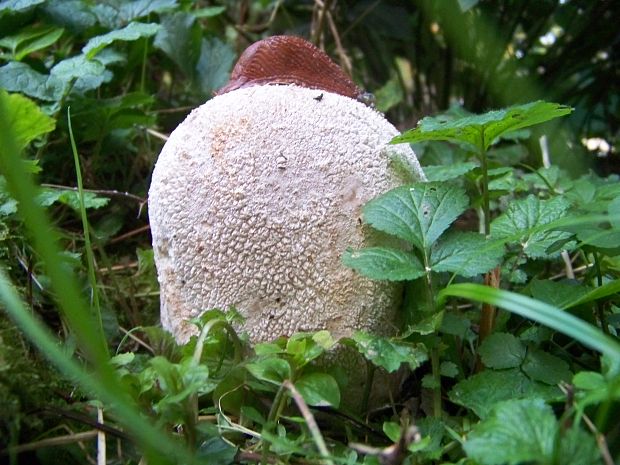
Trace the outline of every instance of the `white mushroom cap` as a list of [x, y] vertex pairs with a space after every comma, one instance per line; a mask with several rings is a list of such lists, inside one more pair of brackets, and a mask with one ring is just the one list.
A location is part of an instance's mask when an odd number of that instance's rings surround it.
[[400, 289], [392, 283], [372, 281], [341, 265], [340, 256], [347, 247], [360, 247], [368, 243], [366, 228], [360, 224], [361, 208], [369, 200], [399, 184], [389, 161], [395, 154], [408, 159], [420, 177], [424, 177], [412, 150], [407, 145], [386, 145], [399, 132], [376, 111], [346, 96], [294, 86], [265, 85], [239, 89], [216, 97], [195, 110], [170, 136], [156, 164], [149, 194], [149, 212], [155, 258], [161, 290], [161, 321], [181, 341], [186, 341], [196, 329], [186, 321], [211, 308], [228, 309], [232, 304], [247, 319], [243, 327], [253, 341], [269, 340], [301, 331], [329, 330], [337, 339], [360, 329], [382, 333], [391, 332]]

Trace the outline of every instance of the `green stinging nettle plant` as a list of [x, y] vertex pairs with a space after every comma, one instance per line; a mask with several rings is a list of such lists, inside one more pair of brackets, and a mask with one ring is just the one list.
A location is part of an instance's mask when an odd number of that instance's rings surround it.
[[[461, 109], [421, 121], [417, 128], [396, 138], [394, 143], [420, 143], [428, 182], [402, 186], [370, 202], [364, 209], [365, 223], [400, 240], [403, 248], [383, 247], [345, 251], [342, 262], [372, 279], [406, 281], [403, 315], [406, 324], [398, 337], [386, 338], [360, 332], [342, 343], [362, 353], [371, 368], [394, 373], [406, 366], [409, 376], [389, 408], [359, 415], [344, 408], [341, 371], [314, 363], [337, 343], [326, 331], [300, 335], [250, 347], [232, 330], [235, 312], [208, 311], [196, 322], [201, 334], [182, 347], [155, 327], [136, 327], [119, 342], [109, 335], [115, 326], [106, 293], [134, 293], [136, 283], [103, 283], [94, 270], [94, 258], [106, 262], [101, 244], [116, 227], [93, 222], [94, 213], [110, 206], [110, 198], [95, 192], [35, 185], [30, 175], [63, 168], [52, 161], [59, 140], [49, 139], [54, 129], [72, 142], [78, 181], [82, 171], [76, 149], [92, 148], [87, 161], [104, 173], [111, 161], [103, 158], [103, 147], [129, 147], [132, 154], [139, 152], [137, 132], [155, 124], [155, 90], [149, 87], [149, 55], [158, 53], [157, 62], [168, 61], [188, 78], [190, 93], [204, 97], [224, 82], [235, 53], [213, 30], [209, 38], [202, 38], [197, 21], [222, 15], [226, 7], [182, 8], [173, 0], [142, 1], [111, 8], [86, 2], [50, 2], [43, 6], [47, 18], [69, 17], [82, 42], [75, 50], [59, 25], [30, 25], [0, 41], [3, 64], [0, 70], [0, 256], [0, 297], [4, 308], [29, 341], [63, 373], [46, 385], [45, 396], [61, 398], [47, 407], [55, 414], [75, 414], [67, 434], [55, 427], [25, 441], [18, 430], [25, 417], [36, 431], [37, 414], [21, 410], [13, 391], [42, 378], [8, 337], [16, 332], [9, 322], [0, 321], [0, 388], [1, 416], [0, 452], [17, 464], [24, 452], [36, 450], [39, 463], [83, 463], [95, 452], [94, 439], [101, 430], [107, 439], [108, 463], [184, 463], [471, 464], [611, 464], [620, 433], [614, 420], [620, 401], [619, 359], [620, 187], [617, 176], [604, 179], [589, 173], [574, 181], [553, 164], [532, 170], [522, 161], [527, 127], [570, 113], [569, 108], [541, 101], [479, 115], [465, 115]], [[35, 258], [26, 268], [42, 290], [17, 286], [9, 280], [14, 249], [27, 250]], [[60, 338], [31, 311], [38, 299], [59, 314], [66, 336]], [[152, 272], [152, 253], [139, 250], [139, 273]], [[40, 53], [56, 44], [55, 56], [42, 60]], [[62, 226], [62, 237], [50, 225], [46, 213]], [[478, 226], [467, 226], [470, 212], [477, 211]], [[94, 421], [96, 410], [104, 411], [105, 426]], [[31, 149], [32, 158], [23, 162], [18, 153]], [[70, 217], [71, 232], [57, 216]], [[70, 102], [73, 116], [65, 121], [65, 108]], [[73, 394], [66, 401], [54, 393], [67, 391]], [[59, 244], [80, 243], [61, 252]], [[144, 349], [128, 345], [134, 337]], [[195, 101], [182, 94], [181, 104]]]

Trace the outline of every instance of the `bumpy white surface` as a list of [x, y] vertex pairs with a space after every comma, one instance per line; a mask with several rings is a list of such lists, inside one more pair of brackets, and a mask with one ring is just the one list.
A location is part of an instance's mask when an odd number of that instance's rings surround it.
[[161, 324], [183, 342], [195, 331], [186, 321], [208, 309], [235, 306], [247, 319], [244, 327], [253, 341], [269, 340], [295, 332], [328, 329], [334, 337], [348, 336], [358, 328], [386, 333], [393, 324], [394, 308], [398, 300], [398, 288], [391, 284], [369, 281], [341, 264], [340, 257], [345, 248], [365, 246], [366, 228], [361, 226], [361, 207], [372, 198], [397, 185], [388, 163], [394, 153], [407, 157], [423, 177], [412, 150], [406, 145], [389, 146], [385, 145], [398, 131], [380, 114], [361, 103], [339, 95], [292, 86], [254, 86], [215, 97], [197, 109], [172, 133], [156, 164], [149, 194], [149, 212], [155, 258], [161, 290]]

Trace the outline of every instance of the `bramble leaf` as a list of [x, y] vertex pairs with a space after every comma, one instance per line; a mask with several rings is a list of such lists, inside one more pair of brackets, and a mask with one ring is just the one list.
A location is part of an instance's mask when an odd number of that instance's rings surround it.
[[393, 189], [387, 193], [371, 201], [364, 207], [363, 214], [365, 221], [376, 229], [392, 234], [411, 243], [420, 250], [428, 254], [431, 247], [456, 218], [467, 208], [468, 200], [464, 190], [460, 187], [434, 182], [418, 183]]
[[526, 355], [526, 347], [521, 341], [511, 334], [497, 332], [492, 334], [485, 339], [479, 347], [478, 352], [485, 366], [490, 368], [497, 369], [514, 368], [520, 366]]
[[556, 385], [562, 381], [569, 382], [572, 378], [572, 374], [566, 362], [560, 358], [536, 348], [530, 348], [523, 364], [521, 368], [531, 379], [552, 385]]

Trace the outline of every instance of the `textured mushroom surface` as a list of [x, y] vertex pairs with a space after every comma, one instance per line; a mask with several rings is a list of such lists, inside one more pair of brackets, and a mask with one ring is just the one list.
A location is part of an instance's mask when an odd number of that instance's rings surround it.
[[149, 194], [149, 212], [158, 277], [161, 287], [161, 317], [163, 326], [174, 333], [179, 342], [187, 340], [195, 328], [186, 321], [209, 309], [235, 306], [246, 319], [243, 328], [253, 341], [270, 340], [299, 331], [329, 330], [335, 338], [349, 335], [358, 328], [382, 333], [391, 332], [399, 296], [397, 285], [369, 280], [340, 264], [341, 253], [347, 248], [367, 245], [368, 230], [360, 224], [361, 208], [369, 200], [398, 184], [390, 164], [393, 156], [407, 157], [420, 177], [424, 177], [412, 151], [406, 145], [386, 145], [398, 132], [381, 114], [355, 100], [337, 94], [294, 86], [265, 85], [238, 89], [216, 97], [192, 112], [171, 135], [157, 161]]

